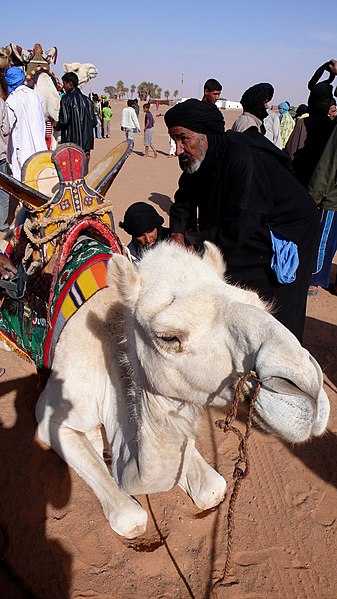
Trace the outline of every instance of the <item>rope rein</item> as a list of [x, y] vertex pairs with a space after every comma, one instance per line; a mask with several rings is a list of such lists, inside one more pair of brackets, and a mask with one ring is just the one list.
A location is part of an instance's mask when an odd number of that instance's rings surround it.
[[[100, 205], [93, 208], [89, 207], [86, 207], [75, 213], [50, 217], [45, 217], [38, 222], [30, 222], [27, 218], [24, 223], [24, 230], [30, 242], [36, 246], [40, 246], [58, 236], [68, 228], [69, 222], [82, 216], [95, 215], [102, 215], [110, 211], [114, 202], [106, 202], [105, 200], [104, 205]], [[43, 238], [35, 237], [33, 230], [47, 227], [48, 226], [54, 224], [58, 226], [58, 228], [51, 232]]]
[[234, 518], [236, 503], [241, 485], [243, 481], [248, 475], [250, 471], [250, 463], [248, 451], [248, 440], [251, 432], [253, 413], [257, 397], [261, 386], [259, 382], [256, 382], [256, 387], [251, 397], [244, 435], [236, 428], [231, 424], [236, 418], [242, 390], [248, 379], [252, 378], [256, 380], [256, 373], [250, 370], [240, 379], [237, 385], [231, 411], [227, 415], [225, 420], [218, 420], [214, 424], [225, 433], [231, 431], [239, 438], [239, 445], [238, 449], [239, 455], [234, 467], [233, 477], [234, 481], [234, 485], [230, 499], [227, 515], [227, 544], [225, 565], [223, 573], [219, 579], [214, 582], [212, 589], [212, 595], [217, 597], [217, 588], [220, 586], [228, 586], [234, 583], [226, 583], [231, 565], [231, 562], [235, 523]]

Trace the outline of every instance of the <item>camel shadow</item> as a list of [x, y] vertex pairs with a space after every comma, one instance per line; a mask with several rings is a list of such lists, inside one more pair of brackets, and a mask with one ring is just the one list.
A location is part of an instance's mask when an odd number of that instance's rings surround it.
[[306, 349], [310, 352], [320, 365], [325, 376], [324, 378], [328, 377], [334, 386], [337, 386], [337, 370], [336, 366], [337, 362], [337, 347], [336, 343], [337, 333], [337, 325], [322, 321], [311, 317], [307, 317], [303, 344]]
[[170, 197], [164, 194], [163, 194], [156, 192], [151, 192], [151, 194], [148, 198], [148, 201], [159, 206], [163, 211], [169, 215], [170, 211], [170, 207], [171, 207], [173, 203]]
[[[0, 425], [0, 451], [3, 459], [0, 477], [0, 528], [3, 539], [1, 551], [0, 582], [3, 597], [14, 597], [18, 599], [22, 597], [48, 597], [48, 599], [68, 599], [71, 579], [71, 555], [67, 553], [58, 540], [47, 538], [46, 527], [48, 520], [47, 506], [52, 504], [55, 518], [64, 516], [63, 508], [67, 505], [70, 494], [70, 478], [68, 468], [52, 450], [42, 448], [35, 440], [37, 424], [35, 418], [35, 407], [37, 396], [38, 375], [31, 375], [20, 379], [0, 383], [0, 396], [16, 391], [15, 412], [3, 407]], [[13, 426], [8, 426], [8, 421], [14, 422]]]

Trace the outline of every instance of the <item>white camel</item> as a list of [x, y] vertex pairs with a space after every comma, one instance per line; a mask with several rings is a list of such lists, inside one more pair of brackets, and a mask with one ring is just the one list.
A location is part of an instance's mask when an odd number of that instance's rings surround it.
[[79, 79], [79, 87], [83, 87], [91, 79], [96, 77], [98, 73], [97, 68], [93, 64], [87, 63], [72, 62], [72, 63], [63, 64], [64, 73], [69, 72], [75, 72]]
[[[51, 76], [47, 72], [43, 72], [38, 76], [36, 84], [34, 88], [44, 99], [43, 107], [45, 119], [46, 121], [51, 120], [57, 122], [59, 117], [60, 103], [60, 96], [54, 84]], [[57, 147], [58, 139], [58, 134], [53, 128], [52, 140], [50, 149], [52, 150]]]
[[[147, 513], [132, 496], [168, 490], [179, 484], [201, 509], [210, 508], [222, 501], [226, 491], [226, 481], [206, 463], [195, 447], [195, 439], [201, 414], [205, 406], [222, 406], [226, 411], [230, 407], [235, 383], [247, 371], [253, 368], [262, 383], [256, 406], [256, 419], [265, 430], [293, 443], [303, 442], [326, 431], [330, 405], [322, 386], [322, 373], [317, 363], [288, 330], [274, 318], [256, 294], [227, 284], [223, 278], [225, 268], [220, 251], [208, 242], [203, 258], [184, 250], [174, 243], [164, 242], [147, 251], [137, 270], [124, 256], [114, 254], [108, 265], [108, 287], [96, 293], [68, 322], [57, 345], [50, 378], [37, 404], [38, 435], [50, 446], [90, 485], [100, 501], [112, 529], [130, 539], [145, 532]], [[101, 455], [91, 441], [93, 433], [103, 426], [112, 456], [111, 475]]]
[[51, 119], [57, 122], [58, 120], [60, 104], [60, 97], [58, 92], [52, 80], [51, 76], [46, 73], [41, 73], [38, 78], [36, 84], [34, 88], [45, 100], [44, 107], [44, 112], [46, 120], [50, 120]]

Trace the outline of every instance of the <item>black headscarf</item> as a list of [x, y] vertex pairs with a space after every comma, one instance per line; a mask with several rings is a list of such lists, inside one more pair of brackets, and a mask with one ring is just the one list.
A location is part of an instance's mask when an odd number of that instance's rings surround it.
[[268, 112], [264, 106], [264, 102], [267, 101], [269, 102], [272, 98], [274, 93], [274, 89], [272, 85], [268, 83], [260, 83], [254, 85], [246, 90], [243, 94], [240, 102], [245, 112], [248, 112], [254, 115], [262, 121], [268, 116]]
[[181, 126], [198, 133], [207, 134], [224, 134], [224, 120], [220, 111], [215, 105], [215, 104], [203, 102], [196, 99], [190, 99], [177, 104], [166, 112], [165, 117], [164, 116], [166, 125], [169, 129], [175, 126]]
[[154, 229], [160, 226], [164, 223], [164, 219], [158, 214], [154, 207], [144, 202], [136, 202], [127, 209], [124, 216], [124, 222], [119, 222], [120, 227], [133, 237], [139, 237], [145, 233]]
[[308, 113], [308, 106], [305, 104], [301, 104], [297, 107], [296, 111], [295, 118], [298, 118], [304, 114]]
[[327, 115], [333, 98], [333, 90], [332, 85], [328, 84], [327, 82], [323, 81], [312, 86], [311, 91], [308, 98], [308, 111], [310, 116], [320, 116]]
[[[308, 102], [308, 110], [310, 116], [322, 116], [327, 114], [331, 105], [331, 101], [333, 97], [333, 91], [332, 82], [336, 76], [330, 69], [331, 65], [331, 61], [329, 61], [320, 66], [315, 72], [313, 76], [308, 83], [308, 87], [310, 91]], [[327, 71], [329, 75], [328, 78], [323, 81], [319, 82], [319, 80], [323, 75]]]

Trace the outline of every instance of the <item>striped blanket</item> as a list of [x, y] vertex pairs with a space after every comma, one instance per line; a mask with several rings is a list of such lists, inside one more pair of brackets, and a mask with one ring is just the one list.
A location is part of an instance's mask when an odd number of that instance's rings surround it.
[[70, 252], [53, 288], [53, 292], [48, 311], [48, 322], [43, 318], [38, 318], [37, 314], [25, 306], [22, 323], [17, 315], [4, 307], [0, 309], [0, 340], [29, 361], [34, 361], [38, 370], [43, 371], [50, 369], [53, 359], [55, 348], [64, 327], [67, 322], [85, 302], [99, 290], [107, 286], [106, 277], [107, 263], [114, 250], [110, 247], [94, 239], [84, 236], [80, 236], [75, 243]]

